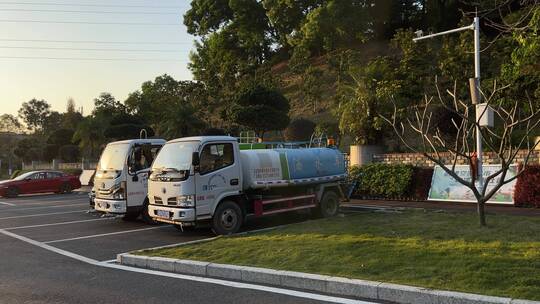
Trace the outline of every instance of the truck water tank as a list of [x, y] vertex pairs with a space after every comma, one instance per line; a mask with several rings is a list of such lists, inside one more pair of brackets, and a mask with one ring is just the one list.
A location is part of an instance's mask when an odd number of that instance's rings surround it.
[[345, 164], [343, 155], [339, 150], [326, 148], [308, 148], [304, 149], [276, 149], [244, 150], [240, 151], [240, 156], [243, 168], [244, 188], [263, 188], [293, 185], [310, 184], [341, 180], [343, 180], [346, 176]]

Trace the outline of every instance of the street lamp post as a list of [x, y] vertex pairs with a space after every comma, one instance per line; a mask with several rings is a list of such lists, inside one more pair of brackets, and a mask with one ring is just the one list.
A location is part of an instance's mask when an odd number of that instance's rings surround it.
[[474, 67], [475, 73], [474, 84], [474, 88], [471, 88], [473, 102], [476, 107], [476, 140], [477, 162], [478, 162], [477, 171], [478, 190], [482, 192], [483, 182], [483, 168], [482, 137], [479, 120], [481, 116], [485, 114], [485, 110], [480, 110], [478, 106], [481, 101], [481, 94], [479, 94], [480, 80], [480, 26], [479, 17], [475, 17], [471, 25], [446, 31], [423, 36], [421, 30], [416, 33], [420, 36], [413, 39], [414, 42], [435, 37], [467, 30], [474, 30]]

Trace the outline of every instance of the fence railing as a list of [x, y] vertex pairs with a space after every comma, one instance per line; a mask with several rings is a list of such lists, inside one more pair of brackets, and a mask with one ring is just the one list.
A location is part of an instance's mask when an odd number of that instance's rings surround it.
[[51, 162], [43, 162], [37, 161], [27, 162], [23, 162], [22, 167], [23, 170], [66, 170], [73, 169], [90, 170], [94, 170], [97, 166], [97, 162], [91, 161], [84, 161], [73, 163], [66, 163], [54, 160]]

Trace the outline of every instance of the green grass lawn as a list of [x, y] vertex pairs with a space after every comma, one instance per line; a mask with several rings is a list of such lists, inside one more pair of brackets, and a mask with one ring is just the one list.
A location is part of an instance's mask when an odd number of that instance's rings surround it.
[[388, 282], [441, 289], [510, 297], [540, 300], [540, 217], [530, 217], [488, 215], [488, 228], [480, 228], [475, 214], [423, 212], [419, 211], [408, 211], [403, 213], [365, 213], [301, 223], [268, 232], [236, 237], [224, 238], [201, 244], [144, 252], [149, 255], [297, 271]]

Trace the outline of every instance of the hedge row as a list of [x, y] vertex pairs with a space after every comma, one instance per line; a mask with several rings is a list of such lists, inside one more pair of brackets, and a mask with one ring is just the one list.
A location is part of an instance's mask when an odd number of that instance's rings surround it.
[[[399, 164], [393, 164], [374, 163], [358, 167], [358, 166], [351, 168], [350, 173], [351, 180], [356, 181], [357, 185], [353, 194], [355, 197], [362, 198], [404, 199], [417, 200], [426, 200], [430, 189], [433, 169], [427, 168], [415, 167], [411, 165]], [[525, 171], [517, 179], [514, 191], [514, 196], [515, 206], [520, 207], [535, 207], [540, 208], [540, 165], [526, 166]]]
[[356, 166], [350, 169], [350, 179], [358, 183], [353, 196], [365, 198], [383, 198], [425, 200], [426, 199], [430, 188], [433, 169], [422, 168], [404, 164], [398, 164], [392, 165], [380, 163], [374, 163], [359, 167]]

